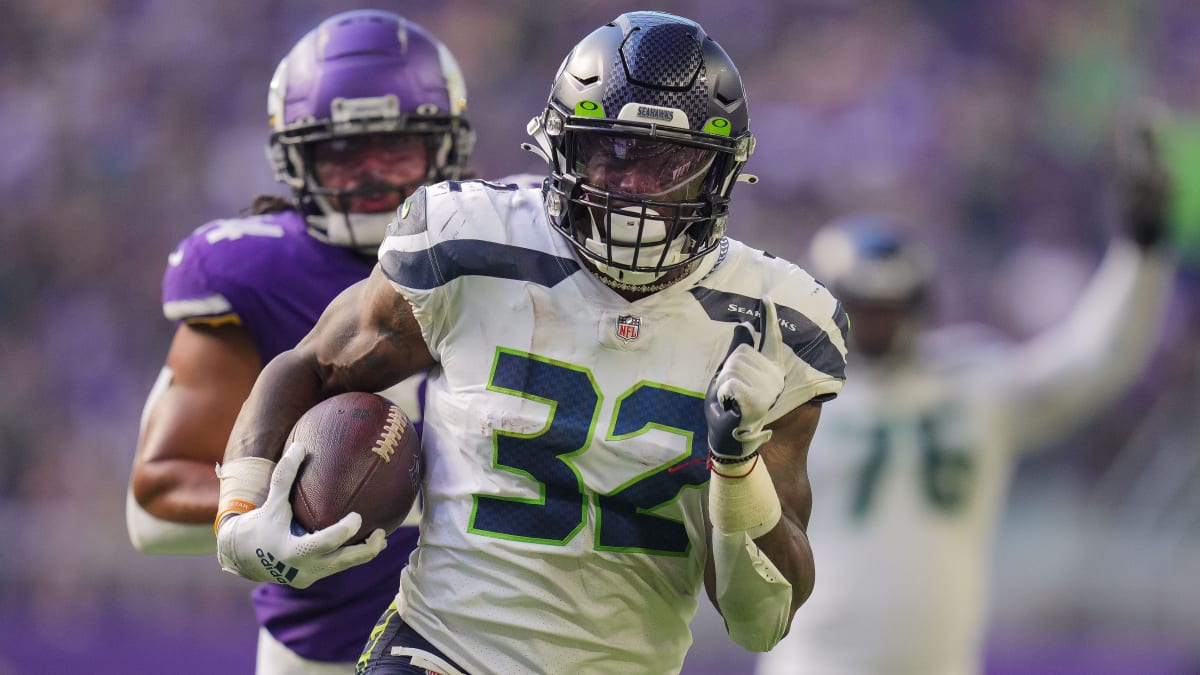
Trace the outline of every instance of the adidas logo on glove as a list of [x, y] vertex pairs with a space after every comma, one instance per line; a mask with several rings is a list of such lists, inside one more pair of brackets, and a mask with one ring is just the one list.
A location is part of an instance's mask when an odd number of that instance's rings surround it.
[[278, 583], [285, 584], [290, 584], [295, 578], [299, 570], [297, 568], [289, 566], [283, 562], [277, 560], [273, 554], [266, 552], [259, 548], [256, 553], [262, 565]]

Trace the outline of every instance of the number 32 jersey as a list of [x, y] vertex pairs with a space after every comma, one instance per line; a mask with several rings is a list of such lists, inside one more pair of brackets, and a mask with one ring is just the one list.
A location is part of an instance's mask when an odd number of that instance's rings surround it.
[[411, 304], [430, 351], [439, 362], [429, 380], [423, 442], [426, 462], [421, 545], [403, 576], [396, 603], [405, 621], [473, 673], [677, 673], [691, 639], [688, 627], [703, 583], [708, 479], [703, 393], [727, 353], [737, 323], [757, 324], [763, 295], [776, 302], [784, 342], [786, 383], [771, 420], [814, 398], [832, 398], [842, 387], [845, 362], [845, 314], [835, 299], [800, 268], [727, 238], [681, 282], [639, 301], [627, 302], [580, 265], [569, 243], [546, 222], [540, 191], [469, 181], [438, 184], [410, 197], [379, 253], [382, 269]]

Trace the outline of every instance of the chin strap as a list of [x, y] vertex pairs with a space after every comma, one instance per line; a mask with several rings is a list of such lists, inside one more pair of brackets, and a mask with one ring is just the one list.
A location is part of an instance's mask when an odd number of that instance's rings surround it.
[[535, 116], [527, 123], [527, 133], [534, 139], [537, 144], [536, 146], [528, 143], [520, 143], [521, 149], [534, 153], [540, 157], [549, 164], [553, 164], [552, 158], [553, 152], [551, 145], [546, 135], [541, 116]]

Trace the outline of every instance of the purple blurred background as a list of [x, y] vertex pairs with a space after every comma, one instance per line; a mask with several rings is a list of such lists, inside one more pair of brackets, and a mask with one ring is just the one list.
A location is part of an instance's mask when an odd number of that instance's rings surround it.
[[[1196, 311], [1200, 216], [1200, 6], [1192, 0], [937, 0], [880, 3], [856, 0], [602, 2], [454, 1], [213, 0], [206, 2], [25, 0], [0, 6], [0, 221], [0, 664], [0, 673], [250, 673], [255, 633], [246, 598], [250, 585], [220, 572], [213, 560], [142, 557], [131, 549], [124, 532], [124, 496], [141, 406], [164, 356], [173, 327], [159, 314], [159, 284], [167, 253], [187, 232], [209, 219], [235, 214], [258, 192], [278, 192], [264, 158], [267, 83], [276, 64], [294, 41], [330, 13], [358, 7], [391, 8], [426, 26], [454, 50], [467, 78], [472, 122], [480, 134], [475, 166], [486, 177], [542, 168], [519, 148], [526, 120], [541, 110], [558, 63], [580, 37], [625, 10], [650, 8], [676, 12], [700, 21], [740, 64], [760, 148], [746, 169], [763, 180], [736, 191], [731, 235], [797, 261], [815, 227], [850, 210], [885, 209], [901, 214], [939, 255], [939, 321], [984, 321], [1015, 337], [1027, 336], [1064, 311], [1088, 277], [1111, 226], [1105, 167], [1107, 134], [1119, 110], [1139, 96], [1153, 96], [1175, 112], [1171, 158], [1183, 178], [1177, 238], [1192, 263], [1181, 275], [1163, 345], [1138, 387], [1103, 416], [1021, 467], [997, 544], [989, 673], [1200, 673], [1200, 325]], [[748, 672], [750, 658], [730, 643], [710, 614], [702, 614], [685, 673]]]

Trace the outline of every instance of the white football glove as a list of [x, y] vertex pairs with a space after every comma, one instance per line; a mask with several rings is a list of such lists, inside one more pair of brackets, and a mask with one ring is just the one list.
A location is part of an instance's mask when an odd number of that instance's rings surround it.
[[753, 335], [748, 323], [739, 324], [735, 329], [729, 353], [711, 382], [706, 397], [706, 419], [708, 423], [708, 439], [711, 456], [718, 464], [739, 463], [754, 457], [761, 445], [770, 438], [772, 432], [763, 430], [765, 417], [784, 389], [784, 372], [781, 363], [784, 348], [775, 305], [769, 297], [763, 297], [763, 311], [759, 319], [759, 343], [756, 349], [753, 344]]
[[313, 533], [292, 533], [293, 512], [290, 502], [290, 492], [301, 464], [307, 453], [302, 443], [291, 443], [273, 470], [266, 500], [261, 507], [245, 513], [228, 517], [220, 523], [217, 535], [217, 555], [222, 569], [254, 581], [277, 583], [297, 588], [306, 588], [317, 580], [371, 560], [386, 546], [385, 532], [378, 528], [361, 544], [342, 547], [361, 527], [361, 516], [357, 513], [349, 513], [337, 523]]

